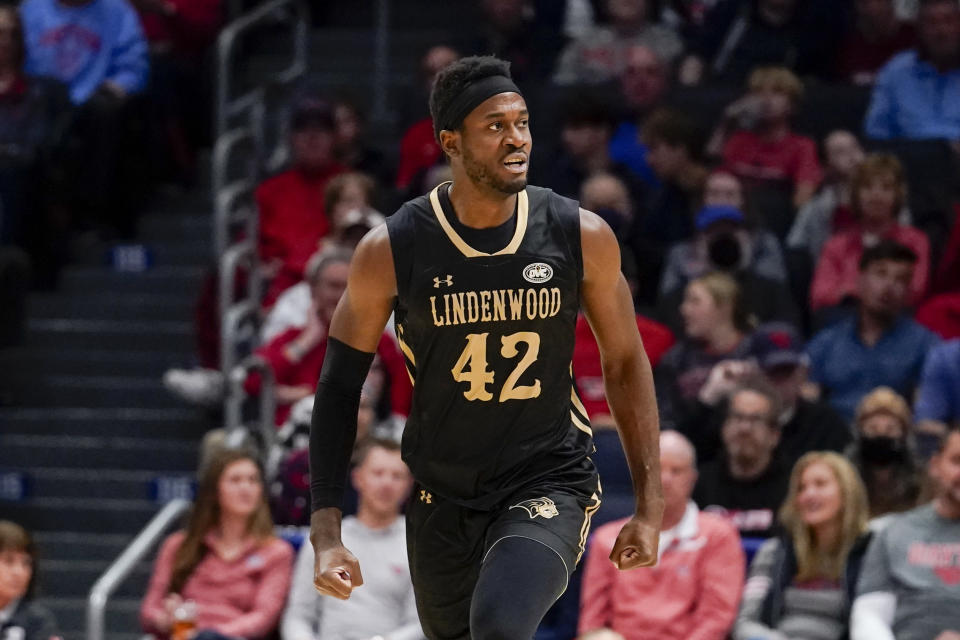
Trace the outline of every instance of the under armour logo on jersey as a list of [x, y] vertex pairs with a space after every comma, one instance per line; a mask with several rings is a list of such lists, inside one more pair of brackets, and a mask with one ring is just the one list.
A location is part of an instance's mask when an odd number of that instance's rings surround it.
[[521, 508], [525, 510], [532, 519], [538, 516], [548, 519], [560, 515], [553, 500], [546, 497], [525, 500], [518, 504], [509, 507], [509, 509]]
[[425, 490], [421, 490], [419, 500], [427, 504], [432, 504], [432, 494]]
[[441, 284], [445, 284], [448, 288], [453, 285], [453, 276], [448, 274], [442, 279], [439, 277], [433, 277], [434, 287], [439, 289]]

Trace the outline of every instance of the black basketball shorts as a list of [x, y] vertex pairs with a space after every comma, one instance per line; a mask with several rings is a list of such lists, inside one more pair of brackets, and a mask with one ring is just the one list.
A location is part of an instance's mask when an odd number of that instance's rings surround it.
[[599, 480], [592, 462], [586, 458], [579, 467], [536, 482], [520, 490], [489, 511], [474, 510], [443, 499], [416, 483], [406, 515], [407, 549], [419, 616], [425, 632], [429, 638], [468, 638], [471, 601], [482, 563], [494, 545], [511, 537], [530, 538], [552, 549], [563, 563], [569, 578], [583, 554], [593, 513], [599, 508], [601, 500]]

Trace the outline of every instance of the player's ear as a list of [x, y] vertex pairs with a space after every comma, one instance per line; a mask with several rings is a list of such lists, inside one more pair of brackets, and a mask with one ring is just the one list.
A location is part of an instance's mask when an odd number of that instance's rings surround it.
[[443, 129], [439, 133], [439, 140], [442, 151], [449, 157], [458, 157], [460, 154], [461, 136], [459, 131]]

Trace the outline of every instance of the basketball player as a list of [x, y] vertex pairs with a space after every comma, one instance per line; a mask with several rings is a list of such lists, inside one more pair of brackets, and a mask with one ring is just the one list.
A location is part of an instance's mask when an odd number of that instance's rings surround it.
[[601, 348], [607, 396], [630, 464], [636, 496], [636, 514], [621, 530], [610, 558], [621, 570], [655, 563], [663, 503], [660, 490], [657, 416], [650, 367], [640, 340], [628, 288], [620, 272], [618, 245], [610, 228], [596, 215], [546, 189], [526, 186], [531, 140], [527, 107], [503, 60], [474, 56], [451, 64], [439, 75], [429, 101], [437, 138], [453, 169], [453, 180], [408, 203], [360, 242], [352, 263], [347, 289], [332, 319], [328, 346], [316, 397], [310, 441], [312, 506], [311, 539], [316, 552], [315, 585], [319, 592], [343, 599], [363, 583], [360, 563], [340, 542], [340, 506], [354, 434], [361, 386], [390, 312], [395, 314], [396, 333], [414, 386], [412, 410], [404, 432], [402, 454], [417, 480], [407, 515], [407, 545], [419, 616], [429, 639], [530, 639], [548, 608], [562, 593], [584, 549], [591, 515], [600, 505], [601, 488], [589, 455], [593, 450], [588, 418], [573, 387], [571, 365], [577, 314], [582, 304]]

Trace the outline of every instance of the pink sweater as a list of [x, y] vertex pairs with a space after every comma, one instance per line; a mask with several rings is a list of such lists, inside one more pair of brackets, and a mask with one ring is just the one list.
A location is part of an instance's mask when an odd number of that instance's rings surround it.
[[737, 531], [719, 516], [701, 512], [691, 503], [681, 523], [661, 536], [661, 556], [657, 567], [618, 571], [608, 558], [618, 534], [626, 519], [611, 522], [599, 528], [592, 537], [586, 561], [581, 596], [580, 633], [606, 627], [620, 633], [628, 640], [724, 640], [734, 622], [744, 581], [745, 558]]
[[[273, 538], [260, 545], [252, 541], [236, 559], [226, 561], [216, 551], [216, 540], [209, 534], [205, 540], [210, 549], [197, 566], [182, 589], [181, 597], [197, 602], [197, 628], [214, 630], [225, 635], [246, 638], [263, 638], [276, 629], [289, 590], [294, 552], [289, 544], [278, 538]], [[174, 557], [185, 536], [182, 531], [169, 536], [162, 546], [141, 609], [141, 621], [145, 631], [162, 636], [156, 621], [165, 616], [164, 598], [168, 595]]]
[[[835, 234], [825, 244], [815, 270], [811, 286], [810, 299], [811, 306], [814, 310], [838, 304], [847, 296], [856, 296], [859, 276], [859, 263], [864, 250], [861, 229], [857, 228]], [[929, 242], [925, 234], [914, 227], [903, 225], [896, 225], [884, 236], [911, 249], [917, 256], [911, 285], [910, 304], [915, 305], [921, 300], [927, 288], [930, 268], [930, 253]]]

